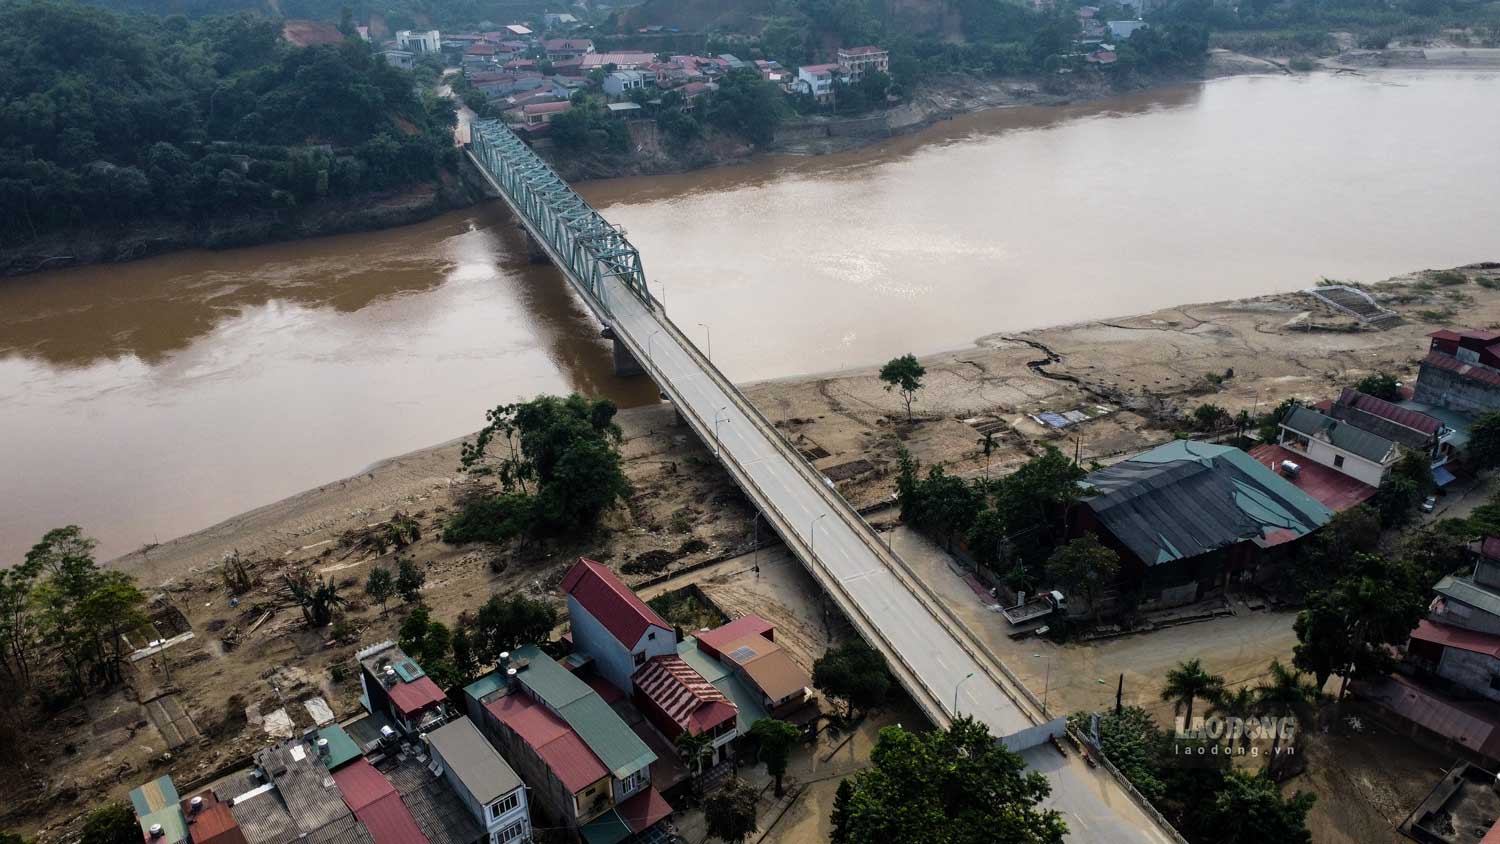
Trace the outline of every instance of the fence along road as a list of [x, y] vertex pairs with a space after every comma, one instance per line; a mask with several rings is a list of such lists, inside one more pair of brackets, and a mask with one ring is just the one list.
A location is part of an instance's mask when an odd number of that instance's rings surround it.
[[[1065, 814], [1073, 840], [1127, 844], [1182, 841], [1178, 835], [1104, 769], [1089, 768], [1075, 752], [1063, 759], [1045, 740], [1063, 728], [943, 604], [880, 540], [866, 522], [666, 317], [662, 305], [649, 294], [638, 256], [616, 229], [601, 230], [602, 219], [506, 127], [487, 121], [474, 123], [470, 157], [521, 222], [530, 237], [669, 398], [791, 550], [871, 645], [883, 653], [900, 683], [935, 724], [944, 727], [956, 712], [978, 718], [1050, 780], [1053, 792], [1046, 805]], [[599, 258], [588, 245], [607, 243]]]

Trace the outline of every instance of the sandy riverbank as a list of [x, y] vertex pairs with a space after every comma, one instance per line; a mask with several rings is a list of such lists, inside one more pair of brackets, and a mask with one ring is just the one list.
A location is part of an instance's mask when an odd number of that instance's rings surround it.
[[[1384, 330], [1362, 329], [1300, 292], [1177, 307], [1142, 315], [980, 338], [969, 348], [928, 357], [928, 381], [917, 403], [915, 424], [900, 419], [897, 397], [883, 390], [873, 367], [748, 385], [745, 393], [860, 506], [879, 502], [898, 447], [905, 445], [923, 462], [943, 462], [968, 473], [985, 469], [975, 444], [979, 427], [995, 428], [1002, 444], [989, 458], [992, 472], [1021, 463], [1043, 443], [1075, 444], [1085, 458], [1122, 454], [1171, 436], [1155, 419], [1209, 400], [1232, 411], [1264, 409], [1290, 396], [1310, 398], [1326, 394], [1351, 378], [1381, 368], [1411, 377], [1430, 330], [1449, 321], [1480, 327], [1500, 322], [1500, 292], [1474, 283], [1451, 287], [1433, 285], [1414, 272], [1370, 287], [1406, 318]], [[224, 521], [218, 525], [121, 557], [113, 563], [154, 584], [213, 567], [226, 552], [291, 557], [394, 509], [428, 509], [444, 503], [456, 475], [459, 439], [373, 464], [370, 469]], [[656, 475], [698, 474], [702, 457], [663, 405], [624, 411], [620, 417], [639, 495], [653, 499], [636, 517], [669, 519], [685, 502], [656, 489]], [[1098, 418], [1060, 432], [1037, 423], [1034, 415], [1078, 409]], [[1500, 277], [1500, 269], [1474, 269], [1471, 277]], [[1206, 377], [1232, 371], [1234, 376], [1216, 385]]]

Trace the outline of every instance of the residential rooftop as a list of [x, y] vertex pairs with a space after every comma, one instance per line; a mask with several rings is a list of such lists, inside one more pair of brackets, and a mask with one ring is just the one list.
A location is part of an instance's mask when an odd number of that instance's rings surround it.
[[628, 649], [635, 647], [650, 627], [657, 627], [671, 631], [672, 627], [631, 590], [623, 584], [611, 570], [596, 561], [580, 558], [564, 577], [560, 584], [560, 590], [574, 599]]
[[464, 785], [479, 804], [486, 805], [522, 786], [520, 778], [467, 717], [461, 717], [427, 734], [427, 742], [441, 757], [443, 762]]
[[1082, 501], [1107, 528], [1147, 566], [1188, 558], [1247, 540], [1265, 548], [1306, 534], [1326, 523], [1333, 516], [1330, 509], [1257, 462], [1251, 455], [1232, 447], [1177, 440], [1086, 475], [1081, 484], [1094, 492]]
[[1396, 444], [1390, 440], [1347, 422], [1343, 422], [1309, 407], [1297, 406], [1292, 408], [1281, 422], [1282, 426], [1307, 437], [1321, 439], [1338, 448], [1378, 464], [1383, 464], [1395, 458], [1397, 454]]
[[656, 760], [655, 754], [627, 727], [594, 690], [534, 645], [528, 645], [517, 649], [514, 656], [530, 661], [528, 665], [517, 673], [518, 681], [570, 726], [615, 777], [622, 778], [649, 765]]
[[1487, 844], [1500, 838], [1500, 826], [1495, 821], [1500, 815], [1500, 795], [1497, 791], [1497, 776], [1472, 764], [1461, 763], [1446, 773], [1402, 826], [1402, 832], [1425, 844]]

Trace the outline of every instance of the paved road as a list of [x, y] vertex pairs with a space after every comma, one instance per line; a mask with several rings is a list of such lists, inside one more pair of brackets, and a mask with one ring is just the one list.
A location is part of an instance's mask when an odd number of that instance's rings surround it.
[[[973, 715], [986, 723], [995, 736], [1012, 736], [1045, 721], [1042, 712], [963, 628], [963, 624], [926, 591], [834, 489], [791, 448], [658, 309], [650, 309], [614, 276], [604, 279], [604, 305], [616, 336], [648, 371], [692, 427], [719, 453], [720, 460], [786, 543], [866, 638], [885, 653], [894, 673], [923, 710], [941, 727], [955, 713]], [[1154, 822], [1106, 772], [1086, 766], [1076, 753], [1064, 759], [1047, 743], [1023, 753], [1029, 764], [1046, 775], [1054, 788], [1048, 804], [1066, 815], [1074, 840], [1115, 844], [1155, 844], [1177, 840]], [[554, 265], [565, 266], [553, 253]], [[543, 238], [534, 238], [550, 252]]]
[[[949, 715], [955, 710], [982, 719], [998, 737], [1033, 727], [1039, 714], [1012, 700], [1015, 691], [1004, 687], [961, 643], [962, 632], [951, 630], [892, 568], [900, 564], [886, 556], [877, 536], [860, 520], [853, 523], [831, 489], [809, 478], [798, 455], [787, 456], [788, 447], [743, 405], [743, 398], [726, 391], [722, 382], [710, 376], [679, 334], [614, 281], [609, 300], [618, 336], [638, 352], [638, 358], [673, 397], [683, 416], [703, 433], [732, 473], [747, 475], [754, 485], [745, 488], [772, 521], [781, 521], [780, 534], [820, 581], [830, 580], [858, 606], [852, 615], [874, 626], [879, 637], [907, 664], [925, 690], [929, 711], [934, 698]], [[1086, 766], [1076, 753], [1064, 760], [1049, 743], [1023, 753], [1029, 765], [1045, 774], [1054, 786], [1050, 806], [1066, 814], [1073, 840], [1127, 844], [1174, 841], [1171, 835], [1158, 827], [1107, 772]]]

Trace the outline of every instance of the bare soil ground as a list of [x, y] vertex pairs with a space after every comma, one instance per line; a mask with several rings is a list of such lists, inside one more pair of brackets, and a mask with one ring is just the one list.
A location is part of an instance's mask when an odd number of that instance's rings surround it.
[[[180, 609], [196, 636], [138, 664], [129, 688], [76, 703], [38, 730], [31, 752], [12, 774], [0, 824], [56, 840], [89, 806], [167, 771], [185, 788], [273, 740], [268, 730], [311, 724], [304, 700], [322, 696], [340, 718], [357, 708], [357, 685], [345, 672], [358, 645], [393, 636], [402, 613], [364, 605], [360, 585], [373, 565], [393, 565], [394, 556], [352, 553], [337, 543], [342, 533], [406, 512], [418, 518], [424, 537], [406, 552], [428, 569], [424, 600], [447, 622], [496, 594], [523, 591], [557, 600], [556, 585], [573, 558], [585, 553], [618, 569], [633, 562], [627, 584], [723, 558], [726, 562], [675, 579], [663, 589], [695, 582], [730, 615], [757, 611], [777, 622], [782, 640], [806, 667], [839, 635], [840, 619], [825, 622], [817, 592], [795, 564], [765, 552], [760, 579], [738, 557], [752, 548], [754, 512], [667, 405], [622, 412], [627, 472], [636, 491], [593, 535], [524, 550], [446, 546], [437, 539], [459, 477], [456, 441], [386, 461], [365, 471], [116, 561]], [[962, 473], [1006, 472], [1049, 443], [1097, 460], [1128, 453], [1169, 439], [1178, 414], [1208, 400], [1233, 410], [1267, 408], [1287, 397], [1319, 398], [1375, 369], [1410, 378], [1426, 346], [1425, 333], [1451, 323], [1483, 328], [1500, 324], [1500, 292], [1474, 280], [1500, 277], [1500, 266], [1465, 268], [1463, 284], [1440, 285], [1431, 274], [1413, 273], [1369, 289], [1404, 319], [1381, 330], [1365, 328], [1300, 293], [1188, 306], [1137, 316], [983, 339], [973, 348], [927, 358], [928, 375], [909, 422], [897, 395], [884, 391], [873, 368], [748, 386], [747, 394], [853, 503], [874, 508], [888, 501], [898, 448]], [[1127, 684], [1144, 703], [1162, 663], [1180, 649], [1165, 639], [1103, 645], [1051, 680], [1061, 705], [1097, 704], [1097, 674], [1113, 679], [1122, 660], [1138, 664]], [[283, 573], [300, 568], [335, 577], [351, 600], [336, 642], [331, 630], [311, 631], [278, 592]], [[1289, 620], [1261, 615], [1268, 626], [1209, 666], [1240, 679], [1272, 649], [1289, 647]], [[231, 602], [219, 569], [224, 556], [236, 550], [251, 563], [255, 587]], [[181, 710], [204, 737], [169, 750], [160, 721], [163, 702]], [[1082, 410], [1090, 420], [1059, 430], [1038, 423], [1036, 414]], [[1043, 679], [1045, 660], [1021, 656], [1011, 664], [1028, 683]], [[987, 459], [979, 447], [981, 431], [994, 431], [998, 445]], [[1197, 646], [1202, 625], [1188, 628], [1182, 649]]]

